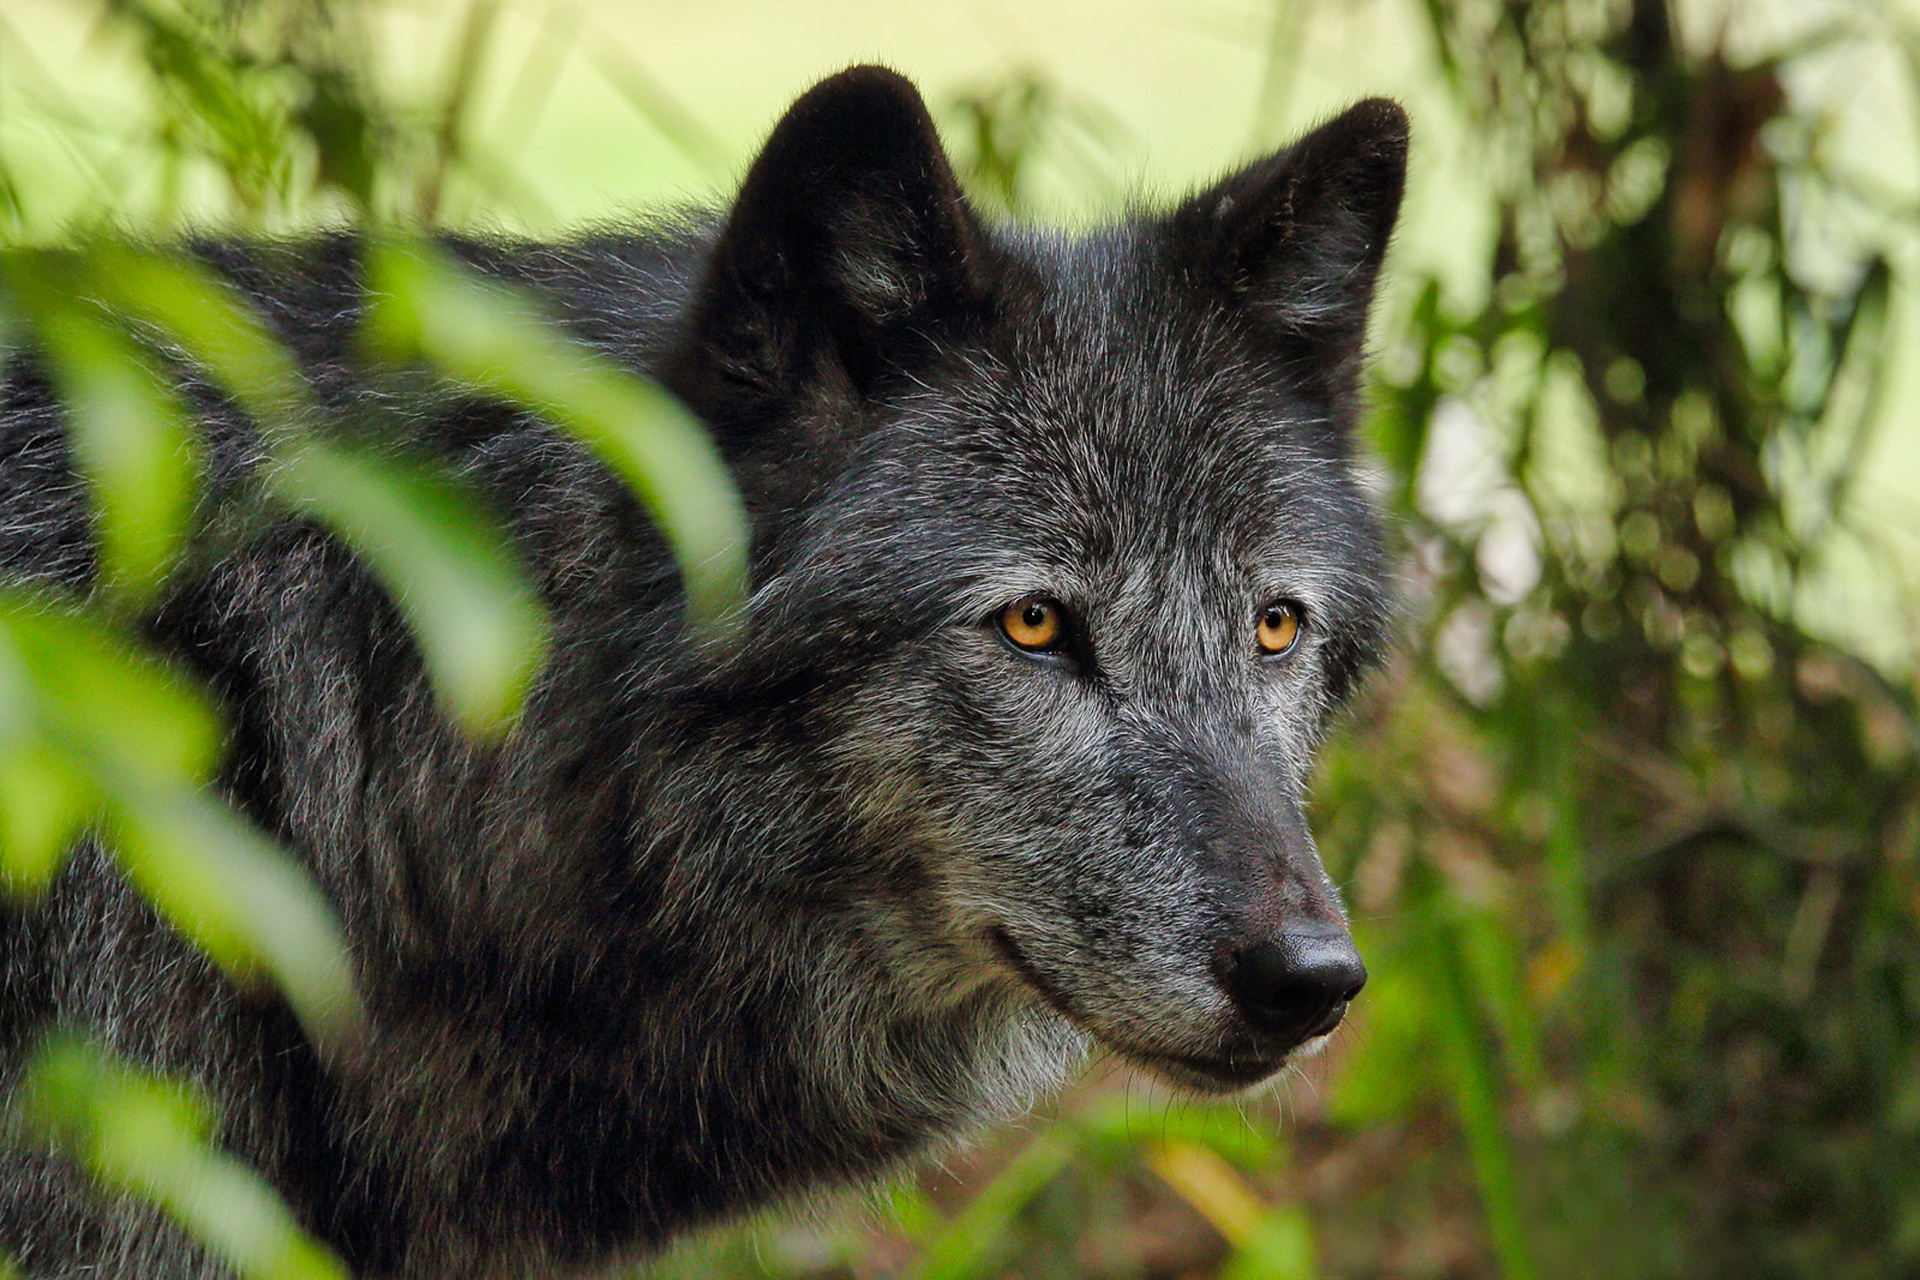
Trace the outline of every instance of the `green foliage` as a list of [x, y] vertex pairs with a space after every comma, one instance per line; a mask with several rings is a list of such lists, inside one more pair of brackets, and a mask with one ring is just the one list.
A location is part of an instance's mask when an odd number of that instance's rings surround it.
[[[455, 720], [483, 739], [510, 731], [546, 653], [548, 622], [511, 544], [481, 500], [443, 468], [380, 444], [381, 424], [321, 412], [293, 360], [242, 298], [192, 259], [105, 235], [75, 234], [55, 246], [0, 245], [0, 354], [30, 342], [55, 382], [96, 515], [101, 585], [84, 600], [0, 582], [0, 887], [16, 898], [43, 894], [82, 835], [97, 837], [165, 917], [238, 980], [271, 979], [324, 1049], [349, 1050], [362, 1018], [339, 922], [302, 867], [221, 797], [215, 783], [224, 733], [217, 707], [188, 678], [142, 650], [138, 622], [176, 580], [295, 512], [322, 521], [365, 558], [407, 618], [439, 697]], [[455, 85], [432, 137], [409, 136], [361, 80], [356, 6], [108, 0], [105, 30], [132, 42], [156, 102], [150, 146], [183, 173], [211, 167], [250, 224], [346, 206], [366, 223], [408, 191], [418, 220], [429, 221], [448, 174], [464, 160], [459, 120], [468, 87]], [[363, 346], [373, 368], [411, 366], [450, 386], [488, 393], [550, 420], [604, 458], [653, 510], [687, 570], [691, 620], [704, 635], [724, 636], [743, 609], [745, 516], [716, 452], [696, 422], [664, 392], [615, 368], [546, 323], [531, 300], [480, 280], [435, 246], [367, 228], [367, 270], [376, 295]], [[267, 1186], [217, 1151], [205, 1101], [58, 1036], [40, 1049], [16, 1104], [31, 1130], [67, 1151], [110, 1188], [154, 1202], [246, 1276], [293, 1278], [344, 1274], [295, 1224]], [[267, 455], [239, 494], [211, 495], [201, 483], [201, 447], [178, 387], [184, 373], [214, 385], [251, 419]], [[0, 153], [0, 204], [24, 224], [16, 167]]]
[[[1888, 542], [1853, 502], [1901, 342], [1894, 306], [1913, 247], [1912, 205], [1838, 162], [1807, 77], [1835, 50], [1888, 50], [1908, 78], [1920, 77], [1920, 34], [1895, 5], [1826, 5], [1772, 51], [1732, 52], [1749, 18], [1682, 28], [1663, 0], [1429, 0], [1408, 6], [1470, 150], [1473, 191], [1413, 193], [1413, 208], [1484, 200], [1495, 230], [1477, 282], [1411, 279], [1382, 333], [1368, 432], [1408, 538], [1412, 599], [1404, 654], [1322, 761], [1315, 826], [1349, 897], [1374, 977], [1319, 1084], [1236, 1107], [1179, 1107], [1104, 1078], [1041, 1123], [891, 1192], [884, 1212], [695, 1241], [659, 1267], [661, 1275], [1878, 1276], [1920, 1271], [1920, 722], [1911, 673], [1873, 641], [1904, 615], [1845, 616], [1828, 605], [1843, 572], [1885, 586]], [[467, 275], [439, 248], [391, 229], [442, 221], [456, 192], [510, 188], [470, 117], [499, 5], [469, 5], [447, 73], [424, 107], [401, 111], [369, 81], [364, 6], [311, 1], [107, 0], [100, 37], [131, 53], [144, 109], [110, 125], [23, 73], [8, 99], [159, 161], [161, 197], [122, 204], [111, 177], [64, 205], [0, 149], [0, 338], [37, 343], [59, 385], [99, 518], [104, 588], [83, 601], [0, 587], [0, 861], [10, 893], [43, 892], [78, 833], [97, 830], [167, 915], [235, 974], [271, 977], [325, 1040], [350, 1038], [355, 1008], [335, 923], [294, 862], [210, 793], [222, 728], [204, 694], [141, 651], [129, 624], [175, 580], [291, 509], [323, 521], [365, 557], [404, 611], [446, 708], [480, 738], [508, 731], [544, 653], [547, 626], [507, 540], [455, 476], [375, 447], [378, 421], [322, 423], [296, 368], [242, 301], [192, 263], [87, 232], [120, 213], [202, 210], [255, 233], [345, 217], [367, 230], [378, 291], [366, 351], [552, 419], [630, 482], [681, 554], [699, 630], [738, 618], [744, 520], [709, 445], [681, 409], [543, 323], [529, 301]], [[211, 1121], [186, 1095], [56, 1041], [32, 1076], [41, 1129], [117, 1188], [159, 1203], [233, 1258], [305, 1257], [281, 1210], [207, 1144]], [[1114, 119], [1035, 67], [982, 80], [948, 106], [956, 157], [985, 205], [1030, 210], [1043, 165], [1114, 192]], [[174, 381], [189, 369], [244, 408], [273, 455], [252, 490], [211, 504]], [[1274, 0], [1261, 112], [1282, 103], [1323, 5]], [[721, 147], [638, 66], [625, 66], [620, 91], [712, 170]]]
[[419, 355], [474, 387], [541, 414], [570, 431], [641, 497], [673, 546], [685, 573], [691, 617], [705, 630], [722, 633], [743, 615], [747, 541], [745, 515], [717, 451], [698, 422], [665, 391], [619, 370], [544, 323], [527, 301], [459, 270], [439, 252], [418, 245], [409, 253], [383, 243], [370, 254], [368, 269], [375, 296], [367, 321], [372, 347], [393, 360]]
[[305, 1235], [264, 1181], [210, 1146], [215, 1124], [207, 1102], [189, 1090], [133, 1072], [83, 1042], [58, 1037], [44, 1044], [28, 1067], [20, 1108], [31, 1130], [51, 1138], [73, 1154], [106, 1186], [152, 1201], [247, 1280], [345, 1280], [347, 1273], [339, 1261]]

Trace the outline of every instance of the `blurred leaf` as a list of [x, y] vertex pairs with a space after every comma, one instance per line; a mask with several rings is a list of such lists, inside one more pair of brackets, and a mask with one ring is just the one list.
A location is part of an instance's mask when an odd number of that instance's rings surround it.
[[1505, 923], [1489, 910], [1463, 911], [1458, 934], [1480, 1002], [1497, 1027], [1512, 1075], [1521, 1085], [1537, 1089], [1547, 1076], [1540, 1045], [1539, 1020], [1529, 997], [1518, 940]]
[[[244, 978], [264, 963], [316, 1040], [336, 1044], [352, 1033], [360, 1016], [340, 929], [328, 905], [298, 866], [232, 809], [202, 790], [219, 756], [218, 719], [185, 681], [154, 659], [129, 648], [93, 619], [20, 593], [0, 590], [0, 700], [12, 708], [13, 751], [40, 757], [40, 771], [68, 788], [39, 820], [25, 819], [23, 880], [53, 872], [61, 849], [47, 847], [48, 832], [72, 821], [71, 807], [95, 788], [111, 822], [114, 849], [136, 883], [176, 925], [229, 971]], [[18, 755], [5, 756], [10, 775]]]
[[1209, 1222], [1231, 1244], [1237, 1246], [1244, 1242], [1267, 1214], [1267, 1207], [1232, 1167], [1208, 1148], [1189, 1142], [1170, 1142], [1157, 1145], [1148, 1155], [1148, 1166]]
[[337, 68], [317, 68], [309, 72], [310, 97], [296, 117], [301, 128], [314, 140], [318, 155], [320, 186], [341, 189], [364, 211], [372, 209], [381, 132], [368, 104], [360, 96], [359, 87]]
[[1356, 1003], [1352, 1016], [1355, 1026], [1329, 1095], [1329, 1112], [1340, 1125], [1362, 1130], [1407, 1119], [1436, 1091], [1431, 1066], [1435, 1053], [1431, 1003], [1422, 977], [1411, 968], [1421, 956], [1401, 947], [1388, 951], [1384, 942], [1356, 936], [1372, 972], [1363, 999]]
[[285, 179], [287, 133], [283, 105], [237, 48], [219, 39], [192, 9], [163, 8], [143, 0], [106, 0], [106, 12], [130, 32], [162, 95], [173, 103], [172, 125], [184, 132], [199, 134], [242, 200], [256, 209], [278, 192]]
[[1495, 1251], [1506, 1280], [1530, 1280], [1540, 1274], [1526, 1230], [1526, 1215], [1519, 1199], [1516, 1158], [1502, 1112], [1503, 1087], [1499, 1061], [1480, 1022], [1473, 978], [1466, 956], [1469, 944], [1432, 903], [1444, 890], [1430, 885], [1421, 896], [1427, 918], [1423, 967], [1435, 1021], [1447, 1050], [1453, 1095], [1465, 1135]]
[[0, 887], [14, 897], [33, 897], [43, 892], [60, 867], [69, 848], [100, 805], [98, 795], [89, 778], [66, 757], [38, 743], [8, 748], [0, 745]]
[[1131, 1100], [1124, 1096], [1105, 1099], [1073, 1119], [1072, 1125], [1098, 1142], [1134, 1147], [1181, 1143], [1202, 1146], [1242, 1168], [1252, 1169], [1270, 1165], [1284, 1155], [1283, 1145], [1273, 1132], [1254, 1125], [1239, 1106], [1210, 1105], [1197, 1102], [1179, 1102], [1143, 1116]]
[[363, 1014], [354, 988], [345, 939], [333, 911], [302, 868], [233, 808], [200, 790], [124, 783], [110, 788], [112, 840], [123, 864], [139, 889], [221, 966], [244, 980], [262, 961], [310, 1034], [320, 1044], [342, 1045], [358, 1030]]
[[22, 1107], [27, 1122], [63, 1146], [102, 1183], [154, 1203], [248, 1280], [348, 1280], [344, 1267], [301, 1230], [291, 1213], [263, 1181], [212, 1145], [210, 1108], [202, 1098], [182, 1086], [130, 1071], [91, 1045], [67, 1036], [45, 1041], [27, 1066]]
[[737, 625], [744, 611], [747, 538], [745, 514], [722, 459], [696, 419], [662, 388], [620, 369], [546, 323], [531, 300], [474, 275], [431, 246], [384, 243], [368, 250], [368, 337], [380, 352], [398, 360], [421, 355], [442, 371], [556, 422], [595, 452], [644, 501], [674, 548], [685, 576], [691, 619], [708, 632], [724, 632]]
[[275, 476], [275, 488], [295, 504], [319, 514], [371, 562], [392, 590], [419, 642], [436, 687], [457, 719], [472, 733], [503, 732], [517, 714], [547, 649], [547, 619], [512, 549], [489, 514], [447, 478], [424, 465], [316, 442], [287, 453]]
[[405, 461], [364, 449], [312, 439], [297, 424], [316, 415], [301, 373], [281, 345], [227, 286], [204, 267], [119, 246], [101, 249], [102, 289], [118, 303], [178, 339], [281, 445], [269, 479], [278, 495], [327, 522], [373, 565], [408, 618], [438, 691], [453, 715], [472, 733], [503, 732], [517, 715], [546, 651], [546, 619], [517, 556], [493, 517], [461, 485], [424, 461]]
[[215, 714], [184, 679], [154, 658], [129, 647], [99, 621], [34, 596], [0, 587], [0, 662], [10, 653], [25, 688], [12, 694], [19, 712], [33, 717], [44, 740], [56, 741], [133, 776], [185, 784], [209, 778], [220, 753], [221, 729]]
[[211, 269], [185, 258], [146, 251], [124, 243], [101, 240], [90, 247], [85, 259], [92, 288], [113, 304], [172, 337], [197, 361], [269, 432], [282, 431], [309, 410], [307, 385], [293, 359], [252, 311]]
[[199, 446], [172, 388], [143, 351], [103, 314], [71, 291], [76, 280], [83, 277], [72, 256], [15, 251], [0, 260], [8, 289], [32, 322], [67, 409], [74, 451], [99, 503], [99, 539], [105, 580], [139, 600], [153, 597], [181, 551], [189, 530], [199, 472]]

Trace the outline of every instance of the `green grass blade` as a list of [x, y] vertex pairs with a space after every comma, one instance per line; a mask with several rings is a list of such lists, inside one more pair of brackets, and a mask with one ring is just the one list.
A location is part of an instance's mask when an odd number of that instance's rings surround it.
[[919, 1280], [966, 1280], [988, 1274], [998, 1257], [1000, 1244], [1015, 1218], [1073, 1157], [1076, 1149], [1058, 1130], [1037, 1137], [1006, 1165], [940, 1232], [927, 1242], [917, 1270], [912, 1273]]
[[1450, 1082], [1475, 1174], [1496, 1256], [1505, 1280], [1535, 1280], [1539, 1273], [1528, 1237], [1518, 1190], [1517, 1162], [1502, 1114], [1502, 1090], [1498, 1054], [1481, 1025], [1465, 938], [1448, 922], [1437, 919], [1429, 923], [1427, 970], [1436, 997], [1433, 1012], [1451, 1065]]

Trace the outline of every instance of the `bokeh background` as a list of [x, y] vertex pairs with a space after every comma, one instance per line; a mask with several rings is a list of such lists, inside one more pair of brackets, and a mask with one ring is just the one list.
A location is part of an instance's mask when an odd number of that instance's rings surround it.
[[155, 239], [184, 230], [284, 234], [344, 220], [538, 236], [722, 201], [783, 105], [819, 76], [855, 61], [884, 60], [921, 82], [976, 199], [995, 216], [1083, 225], [1173, 197], [1369, 93], [1400, 98], [1416, 123], [1408, 204], [1377, 314], [1366, 442], [1382, 499], [1400, 520], [1404, 617], [1394, 662], [1345, 718], [1314, 787], [1324, 857], [1344, 886], [1374, 979], [1332, 1049], [1261, 1093], [1226, 1108], [1183, 1103], [1105, 1060], [1055, 1104], [872, 1195], [841, 1197], [686, 1244], [651, 1273], [682, 1276], [1357, 1277], [1892, 1277], [1920, 1275], [1920, 728], [1915, 699], [1920, 489], [1920, 7], [1905, 0], [972, 0], [949, 4], [750, 0], [8, 0], [0, 13], [0, 235], [8, 246], [63, 246], [109, 230]]

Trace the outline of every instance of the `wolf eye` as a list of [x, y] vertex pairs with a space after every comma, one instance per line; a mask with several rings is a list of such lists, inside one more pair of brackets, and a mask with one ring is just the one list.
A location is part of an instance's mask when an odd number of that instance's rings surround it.
[[1297, 642], [1302, 626], [1302, 608], [1293, 602], [1282, 600], [1269, 603], [1262, 612], [1257, 627], [1257, 641], [1263, 654], [1269, 656], [1278, 656], [1291, 650]]
[[1066, 637], [1065, 612], [1060, 602], [1044, 597], [1030, 597], [1010, 604], [1001, 610], [997, 619], [1000, 630], [1007, 640], [1021, 650], [1036, 653], [1052, 652], [1060, 648]]

